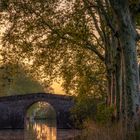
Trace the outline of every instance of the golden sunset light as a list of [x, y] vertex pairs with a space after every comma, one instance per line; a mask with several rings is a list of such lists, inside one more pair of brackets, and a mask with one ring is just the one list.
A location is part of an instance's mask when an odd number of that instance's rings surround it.
[[140, 46], [140, 0], [0, 0], [0, 140], [140, 140]]

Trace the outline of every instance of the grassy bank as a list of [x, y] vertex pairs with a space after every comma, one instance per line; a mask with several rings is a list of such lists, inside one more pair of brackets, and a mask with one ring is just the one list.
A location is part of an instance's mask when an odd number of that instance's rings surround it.
[[126, 133], [126, 130], [120, 123], [111, 125], [101, 125], [97, 124], [94, 122], [86, 122], [85, 125], [85, 129], [82, 130], [80, 135], [78, 136], [74, 139], [72, 140], [140, 140], [140, 130], [134, 131], [136, 132], [131, 131], [128, 133]]

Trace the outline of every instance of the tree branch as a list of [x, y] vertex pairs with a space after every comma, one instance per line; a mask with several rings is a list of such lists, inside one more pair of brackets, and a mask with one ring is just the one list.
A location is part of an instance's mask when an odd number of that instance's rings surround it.
[[137, 32], [136, 41], [140, 41], [140, 33]]
[[98, 52], [100, 51], [97, 50], [95, 45], [91, 44], [88, 42], [87, 43], [85, 47], [86, 48], [94, 52], [100, 59], [100, 60], [105, 61], [105, 60], [104, 56], [100, 55], [102, 54]]
[[[101, 1], [99, 0], [97, 0], [97, 2], [99, 6], [98, 7], [100, 8], [97, 8], [101, 10], [101, 14], [103, 15], [106, 20], [107, 25], [108, 25], [114, 34], [116, 34], [115, 28], [113, 26], [112, 22], [109, 17], [108, 14], [105, 9]], [[108, 3], [109, 4], [107, 1], [107, 0], [106, 1], [106, 3], [105, 3], [108, 8], [106, 9], [110, 10], [108, 9], [109, 7]]]

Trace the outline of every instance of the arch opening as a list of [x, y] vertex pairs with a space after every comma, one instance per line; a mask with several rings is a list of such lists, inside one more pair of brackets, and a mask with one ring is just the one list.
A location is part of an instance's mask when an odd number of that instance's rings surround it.
[[[33, 139], [37, 140], [43, 138], [47, 140], [48, 139], [56, 140], [56, 114], [55, 110], [51, 105], [44, 101], [38, 101], [29, 106], [26, 111], [25, 115], [24, 124], [26, 135], [26, 139]], [[34, 136], [34, 138], [30, 137], [33, 136]], [[32, 132], [32, 136], [31, 134]]]
[[32, 119], [37, 120], [47, 120], [45, 119], [52, 120], [56, 120], [56, 114], [55, 110], [52, 105], [51, 105], [48, 103], [44, 101], [39, 101], [37, 102], [36, 102], [32, 104], [26, 109], [25, 118], [27, 120], [34, 120]]

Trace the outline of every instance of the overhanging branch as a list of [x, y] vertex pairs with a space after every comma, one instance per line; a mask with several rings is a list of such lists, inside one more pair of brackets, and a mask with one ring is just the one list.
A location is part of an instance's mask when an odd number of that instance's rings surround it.
[[85, 47], [86, 48], [94, 52], [100, 59], [100, 60], [105, 61], [105, 59], [103, 55], [97, 50], [96, 46], [92, 45], [94, 44], [87, 43]]

